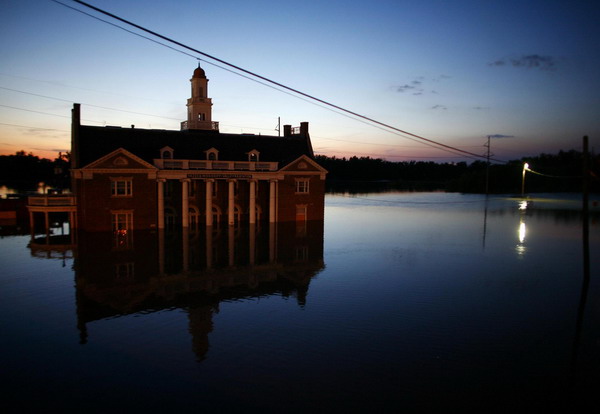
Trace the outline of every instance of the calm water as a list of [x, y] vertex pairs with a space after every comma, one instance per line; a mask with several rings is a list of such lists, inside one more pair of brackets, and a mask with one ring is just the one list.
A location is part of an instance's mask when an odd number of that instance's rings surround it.
[[533, 407], [571, 407], [593, 396], [600, 384], [600, 221], [596, 206], [590, 219], [590, 283], [584, 284], [582, 221], [577, 198], [543, 194], [521, 211], [517, 199], [438, 193], [392, 193], [326, 196], [326, 222], [299, 227], [257, 228], [183, 234], [134, 233], [117, 238], [103, 234], [79, 234], [77, 248], [61, 251], [28, 247], [28, 235], [0, 238], [0, 283], [1, 371], [3, 403], [20, 412], [34, 408], [59, 412], [178, 412], [217, 411], [309, 412], [339, 409], [355, 412], [405, 412], [466, 410], [515, 412]]

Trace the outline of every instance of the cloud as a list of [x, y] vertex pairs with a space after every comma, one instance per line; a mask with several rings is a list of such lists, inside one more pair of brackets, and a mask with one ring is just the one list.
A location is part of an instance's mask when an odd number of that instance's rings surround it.
[[437, 104], [437, 105], [432, 106], [431, 109], [437, 110], [438, 109], [445, 110], [449, 109], [444, 105]]
[[544, 56], [536, 54], [526, 55], [518, 57], [502, 58], [488, 64], [490, 66], [502, 67], [503, 66], [510, 66], [519, 68], [538, 69], [548, 71], [552, 71], [556, 70], [557, 64], [557, 60], [551, 56]]
[[491, 135], [488, 136], [491, 138], [512, 138], [515, 136], [511, 135], [495, 134]]
[[491, 107], [476, 106], [474, 107], [473, 108], [473, 109], [478, 110], [489, 110], [490, 108]]
[[[405, 85], [397, 86], [395, 87], [396, 91], [402, 93], [409, 91], [413, 91], [417, 90], [417, 87], [415, 85], [409, 84], [403, 84]], [[419, 88], [418, 91], [422, 91], [423, 90]]]
[[437, 83], [451, 78], [450, 76], [444, 74], [434, 77], [427, 78], [423, 76], [418, 76], [414, 78], [410, 81], [401, 85], [397, 86], [392, 86], [392, 89], [399, 93], [409, 93], [416, 96], [424, 95], [430, 93], [434, 94], [438, 94], [438, 92], [432, 89], [427, 88], [427, 84], [433, 83]]

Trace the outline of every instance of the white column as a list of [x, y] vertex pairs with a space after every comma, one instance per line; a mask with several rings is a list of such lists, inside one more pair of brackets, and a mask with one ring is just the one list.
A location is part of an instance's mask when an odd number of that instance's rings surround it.
[[30, 228], [31, 236], [31, 237], [32, 242], [35, 238], [35, 228], [34, 213], [31, 211], [29, 211]]
[[73, 211], [69, 212], [69, 230], [71, 242], [73, 244], [75, 244], [75, 238], [76, 228], [75, 215]]
[[256, 246], [256, 233], [255, 224], [251, 223], [249, 227], [249, 264], [254, 266], [255, 262], [256, 250], [255, 244]]
[[229, 180], [228, 183], [228, 225], [230, 226], [234, 225], [235, 201], [235, 180]]
[[50, 227], [49, 218], [49, 214], [46, 210], [44, 213], [45, 217], [45, 221], [46, 237], [46, 244], [50, 244], [50, 238], [49, 240], [50, 234]]
[[183, 272], [185, 273], [189, 272], [189, 228], [185, 226], [182, 230], [182, 248], [183, 258], [182, 262]]
[[249, 183], [249, 223], [251, 224], [255, 224], [256, 220], [256, 184], [257, 184], [255, 180], [250, 180]]
[[233, 226], [229, 226], [228, 229], [228, 256], [229, 262], [228, 262], [230, 267], [233, 267], [235, 263], [235, 230]]
[[277, 180], [271, 180], [270, 183], [269, 202], [270, 200], [269, 207], [269, 222], [274, 223], [276, 220], [276, 216], [277, 194]]
[[269, 260], [271, 263], [275, 263], [276, 259], [276, 223], [272, 221], [269, 225]]
[[205, 207], [206, 213], [205, 211], [206, 217], [206, 226], [212, 226], [213, 224], [212, 211], [212, 196], [213, 188], [212, 188], [214, 180], [210, 179], [206, 179], [206, 202]]
[[164, 187], [165, 179], [157, 179], [158, 189], [157, 187], [158, 219], [157, 217], [158, 222], [157, 225], [158, 229], [164, 229], [165, 225], [164, 214]]
[[208, 269], [212, 268], [213, 252], [212, 245], [213, 239], [212, 230], [213, 229], [209, 228], [206, 231], [206, 266]]
[[165, 236], [164, 229], [160, 228], [158, 232], [158, 257], [159, 275], [163, 277], [165, 270]]
[[181, 181], [182, 185], [182, 228], [189, 228], [189, 187], [190, 179], [183, 179], [179, 181]]

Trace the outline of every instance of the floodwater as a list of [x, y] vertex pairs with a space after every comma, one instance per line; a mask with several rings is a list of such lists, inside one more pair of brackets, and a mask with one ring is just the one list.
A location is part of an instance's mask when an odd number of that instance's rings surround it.
[[0, 239], [0, 351], [3, 406], [18, 412], [197, 412], [204, 409], [214, 412], [327, 412], [334, 409], [355, 412], [458, 412], [468, 410], [509, 412], [553, 408], [572, 409], [595, 399], [600, 379], [600, 224], [597, 206], [591, 208], [589, 223], [589, 268], [585, 266], [582, 216], [578, 197], [559, 195], [538, 195], [526, 205], [511, 197], [431, 193], [390, 192], [373, 194], [328, 194], [325, 222], [300, 225], [176, 233], [77, 234], [77, 247], [62, 249], [29, 245], [30, 236], [10, 236]]

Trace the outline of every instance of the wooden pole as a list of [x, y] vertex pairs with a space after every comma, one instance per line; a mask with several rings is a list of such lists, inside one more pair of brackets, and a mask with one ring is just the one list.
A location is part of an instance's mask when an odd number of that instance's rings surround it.
[[487, 154], [486, 173], [486, 195], [489, 194], [489, 178], [490, 158], [490, 137], [488, 134], [487, 145]]
[[589, 162], [588, 136], [583, 136], [583, 151], [582, 174], [582, 201], [583, 203], [582, 208], [583, 232], [582, 236], [583, 240], [583, 259], [584, 277], [585, 283], [589, 284], [590, 272], [589, 237], [589, 175], [590, 177]]
[[583, 139], [582, 182], [582, 198], [583, 202], [582, 209], [582, 217], [583, 260], [583, 280], [575, 330], [575, 336], [571, 361], [571, 387], [576, 386], [577, 376], [578, 354], [581, 341], [584, 315], [589, 287], [590, 281], [589, 241], [589, 212], [588, 208], [589, 188], [589, 174], [588, 137], [584, 135]]

